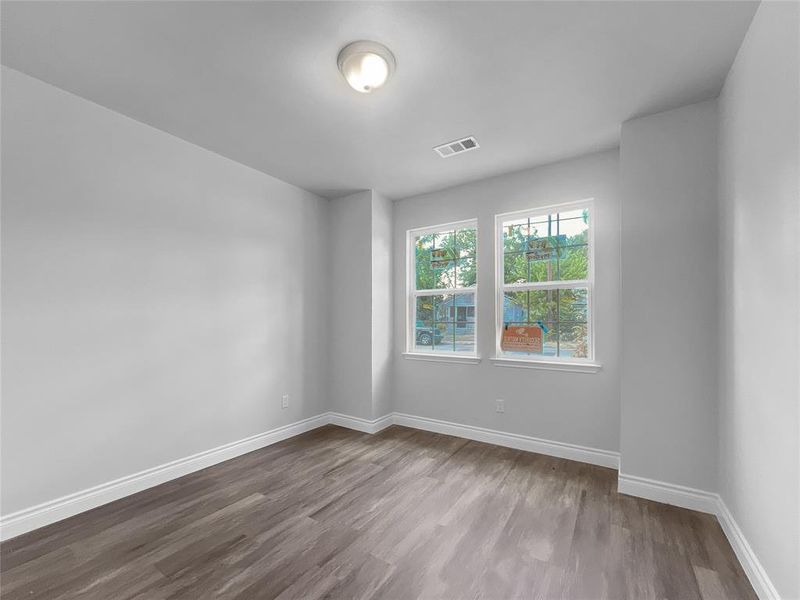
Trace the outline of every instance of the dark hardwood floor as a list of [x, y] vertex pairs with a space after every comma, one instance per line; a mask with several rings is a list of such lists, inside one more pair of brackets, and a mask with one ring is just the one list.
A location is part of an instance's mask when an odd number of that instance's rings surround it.
[[505, 598], [756, 599], [715, 517], [617, 494], [615, 470], [394, 426], [374, 436], [328, 426], [190, 475], [0, 544], [1, 599], [78, 598], [87, 600], [243, 598]]

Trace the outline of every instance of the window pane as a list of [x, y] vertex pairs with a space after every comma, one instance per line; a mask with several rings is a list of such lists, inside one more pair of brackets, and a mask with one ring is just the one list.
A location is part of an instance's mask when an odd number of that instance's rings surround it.
[[441, 303], [442, 296], [418, 296], [416, 299], [416, 321], [423, 321], [432, 324], [434, 317], [434, 312], [435, 304]]
[[547, 260], [555, 257], [557, 246], [557, 238], [548, 236], [540, 237], [531, 236], [528, 240], [526, 247], [526, 255], [529, 261], [543, 260]]
[[458, 252], [458, 256], [463, 257], [476, 257], [477, 241], [477, 231], [473, 228], [468, 229], [463, 229], [456, 231], [456, 244]]
[[558, 290], [537, 290], [528, 292], [529, 296], [529, 321], [532, 323], [538, 321], [557, 321], [558, 317]]
[[587, 209], [580, 208], [582, 209], [576, 209], [559, 213], [558, 216], [561, 220], [565, 220], [578, 218], [582, 218], [586, 217], [588, 220], [588, 213]]
[[448, 261], [446, 262], [440, 262], [441, 268], [434, 270], [434, 288], [439, 289], [452, 288], [457, 287], [456, 279], [455, 262], [453, 261]]
[[434, 319], [437, 323], [444, 323], [451, 322], [455, 320], [454, 316], [456, 304], [456, 297], [453, 295], [442, 295], [440, 296], [436, 296]]
[[534, 216], [527, 221], [520, 219], [505, 221], [502, 228], [504, 240], [504, 283], [545, 282], [549, 281], [578, 280], [588, 279], [588, 212], [585, 208], [572, 211]]
[[433, 269], [441, 271], [450, 271], [454, 266], [454, 260], [457, 256], [454, 234], [453, 230], [434, 234], [434, 244], [431, 252]]
[[436, 319], [436, 315], [446, 309], [445, 295], [432, 295], [430, 296], [420, 296], [416, 298], [416, 319], [414, 333], [414, 351], [432, 351], [444, 342], [443, 327]]
[[418, 237], [415, 245], [416, 281], [416, 289], [432, 289], [435, 287], [432, 267], [431, 266], [431, 251], [435, 237], [431, 234]]
[[[455, 287], [455, 265], [456, 251], [453, 231], [434, 234], [434, 242], [431, 252], [430, 266], [433, 276], [433, 284], [432, 289], [450, 288]], [[427, 288], [417, 288], [420, 289], [429, 289]]]
[[504, 252], [523, 252], [526, 248], [528, 236], [528, 226], [526, 221], [522, 225], [515, 221], [505, 222], [503, 227], [504, 245]]
[[415, 241], [415, 285], [417, 290], [471, 287], [476, 285], [476, 229], [472, 227], [467, 229], [449, 230], [418, 236]]
[[587, 299], [588, 293], [586, 288], [572, 288], [559, 290], [559, 296], [558, 321], [563, 322], [568, 321], [585, 323], [587, 320]]
[[476, 285], [476, 259], [474, 258], [461, 258], [457, 260], [456, 265], [456, 287], [472, 287]]
[[528, 261], [524, 252], [518, 252], [516, 253], [509, 253], [504, 255], [504, 283], [522, 283], [528, 281]]
[[455, 323], [455, 333], [454, 352], [464, 352], [475, 353], [475, 326], [474, 322], [459, 321]]
[[582, 246], [571, 246], [561, 247], [559, 253], [559, 271], [561, 280], [582, 280], [588, 278], [588, 246], [584, 245]]
[[[503, 280], [505, 284], [542, 283], [574, 280], [579, 281], [588, 280], [590, 275], [589, 262], [589, 209], [580, 208], [551, 214], [531, 214], [524, 218], [519, 217], [502, 222], [502, 232], [504, 237]], [[515, 354], [525, 354], [538, 345], [537, 330], [523, 330], [521, 326], [538, 326], [542, 332], [542, 351], [539, 355], [566, 358], [590, 358], [589, 340], [588, 286], [562, 289], [542, 289], [538, 287], [527, 291], [503, 291], [503, 324], [518, 324], [519, 330], [515, 335], [507, 334], [506, 345], [516, 349]]]
[[453, 230], [446, 230], [433, 234], [434, 238], [434, 247], [439, 248], [452, 249], [455, 247], [454, 232]]
[[437, 322], [435, 325], [435, 331], [433, 351], [448, 352], [453, 352], [454, 334], [452, 324]]
[[[414, 278], [415, 290], [435, 290], [439, 292], [418, 296], [414, 294], [414, 321], [409, 346], [413, 351], [428, 352], [460, 352], [475, 353], [475, 289], [477, 285], [477, 227], [473, 225], [465, 227], [444, 226], [441, 231], [415, 235], [413, 241], [415, 268]], [[446, 290], [464, 289], [464, 292], [445, 294], [440, 292]]]
[[475, 352], [475, 323], [466, 319], [469, 314], [474, 315], [475, 293], [460, 293], [424, 296], [418, 296], [416, 300], [414, 342], [414, 351], [465, 352]]
[[[504, 297], [503, 324], [538, 325], [543, 328], [543, 349], [542, 356], [584, 358], [588, 357], [588, 288], [569, 288], [560, 290], [536, 290], [521, 292], [505, 292]], [[504, 354], [531, 354], [525, 353], [504, 351]]]
[[503, 322], [528, 323], [532, 324], [540, 321], [558, 321], [558, 290], [535, 290], [520, 292], [504, 292], [504, 311]]
[[[559, 279], [559, 265], [556, 253], [553, 249], [546, 258], [540, 259], [532, 259], [528, 258], [528, 266], [529, 272], [528, 277], [528, 281], [533, 282], [537, 282], [554, 281]], [[539, 255], [528, 252], [527, 257]]]
[[543, 349], [542, 357], [553, 357], [558, 356], [558, 348], [559, 326], [556, 322], [544, 322]]
[[565, 321], [559, 322], [559, 356], [569, 358], [584, 358], [588, 357], [588, 325], [585, 323], [580, 323]]
[[503, 323], [523, 323], [527, 324], [528, 320], [528, 292], [507, 292], [504, 294], [503, 315]]
[[433, 325], [431, 321], [425, 321], [417, 320], [414, 333], [413, 351], [428, 352], [432, 351], [434, 338]]
[[562, 244], [569, 245], [576, 245], [588, 243], [588, 212], [586, 218], [582, 216], [575, 218], [564, 218], [563, 214], [559, 216], [559, 229], [558, 233], [560, 238], [564, 240]]
[[543, 221], [537, 222], [532, 220], [530, 227], [530, 239], [554, 238], [557, 234], [557, 223], [554, 215], [551, 215], [549, 221], [547, 216], [545, 216]]

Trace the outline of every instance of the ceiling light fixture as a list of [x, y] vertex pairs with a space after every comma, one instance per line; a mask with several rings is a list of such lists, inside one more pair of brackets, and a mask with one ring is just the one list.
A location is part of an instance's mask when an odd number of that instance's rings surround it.
[[373, 41], [357, 41], [349, 44], [340, 51], [337, 61], [339, 70], [353, 89], [361, 93], [369, 93], [383, 85], [394, 72], [396, 65], [395, 59], [390, 50], [383, 45]]

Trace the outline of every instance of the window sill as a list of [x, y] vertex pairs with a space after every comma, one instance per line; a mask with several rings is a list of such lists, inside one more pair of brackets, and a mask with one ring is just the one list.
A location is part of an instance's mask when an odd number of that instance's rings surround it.
[[499, 357], [489, 359], [495, 366], [504, 367], [538, 369], [582, 373], [598, 373], [602, 368], [602, 364], [597, 363], [581, 362], [563, 362], [540, 360], [518, 359]]
[[464, 356], [453, 354], [444, 354], [404, 352], [402, 354], [406, 359], [426, 361], [439, 362], [470, 364], [477, 364], [481, 362], [481, 357], [468, 355]]

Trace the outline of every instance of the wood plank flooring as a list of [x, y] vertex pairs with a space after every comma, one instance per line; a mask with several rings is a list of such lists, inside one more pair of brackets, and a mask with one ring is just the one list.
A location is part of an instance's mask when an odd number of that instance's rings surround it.
[[173, 481], [0, 544], [0, 596], [3, 600], [38, 599], [126, 600], [315, 598], [572, 599], [756, 599], [715, 517], [617, 494], [615, 470], [395, 426], [371, 436], [330, 425]]

